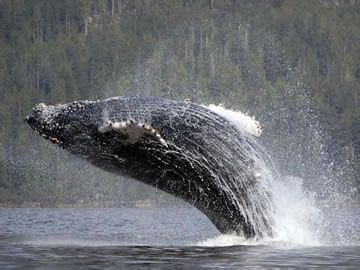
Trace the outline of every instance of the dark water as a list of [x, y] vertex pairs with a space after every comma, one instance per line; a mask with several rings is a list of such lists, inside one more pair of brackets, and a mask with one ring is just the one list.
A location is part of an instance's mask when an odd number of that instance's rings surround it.
[[[279, 267], [317, 267], [324, 268], [333, 267], [360, 268], [359, 222], [360, 210], [345, 210], [328, 211], [327, 229], [333, 227], [331, 242], [324, 246], [297, 246], [290, 243], [253, 243], [247, 246], [237, 238], [231, 236], [223, 238], [206, 218], [195, 209], [179, 208], [161, 208], [145, 209], [123, 208], [121, 209], [0, 209], [0, 269], [12, 268], [25, 269], [51, 269], [126, 268], [228, 268], [232, 269], [246, 266], [256, 268]], [[335, 230], [339, 235], [337, 240]]]

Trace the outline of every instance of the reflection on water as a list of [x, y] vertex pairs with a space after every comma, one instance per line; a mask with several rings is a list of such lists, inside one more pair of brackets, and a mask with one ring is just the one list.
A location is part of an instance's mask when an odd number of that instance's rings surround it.
[[23, 268], [78, 268], [131, 267], [152, 268], [176, 266], [193, 268], [204, 267], [223, 267], [234, 268], [242, 266], [267, 266], [298, 267], [302, 266], [313, 267], [346, 266], [355, 268], [360, 265], [359, 225], [360, 213], [359, 209], [330, 211], [325, 212], [327, 217], [326, 229], [332, 228], [332, 233], [323, 246], [298, 246], [291, 243], [274, 242], [258, 243], [242, 242], [241, 238], [233, 236], [221, 236], [204, 215], [194, 209], [182, 208], [128, 209], [0, 209], [0, 268], [14, 267]]

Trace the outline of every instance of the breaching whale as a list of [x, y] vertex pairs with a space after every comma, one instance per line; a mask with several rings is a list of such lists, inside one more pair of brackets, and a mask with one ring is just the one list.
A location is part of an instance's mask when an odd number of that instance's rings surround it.
[[271, 197], [264, 186], [256, 164], [257, 153], [253, 138], [241, 131], [230, 121], [206, 107], [191, 102], [170, 100], [153, 97], [117, 97], [98, 101], [75, 101], [67, 104], [47, 105], [42, 103], [37, 105], [25, 120], [37, 133], [66, 150], [98, 167], [110, 172], [127, 176], [162, 190], [182, 199], [197, 208], [207, 216], [221, 233], [235, 233], [249, 238], [271, 235], [271, 219], [268, 212]]

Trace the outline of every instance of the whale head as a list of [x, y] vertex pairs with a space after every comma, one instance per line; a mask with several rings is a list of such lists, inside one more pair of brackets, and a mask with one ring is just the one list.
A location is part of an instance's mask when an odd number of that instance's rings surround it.
[[80, 134], [82, 138], [86, 133], [90, 134], [95, 127], [84, 124], [90, 122], [86, 120], [86, 111], [91, 103], [87, 101], [76, 101], [71, 103], [65, 104], [48, 105], [41, 103], [35, 106], [30, 114], [25, 117], [25, 121], [29, 124], [34, 131], [46, 139], [56, 144], [64, 146], [69, 145], [69, 143], [74, 141]]
[[[157, 129], [152, 126], [151, 117], [146, 113], [141, 115], [137, 114], [137, 107], [132, 105], [130, 109], [126, 105], [132, 100], [119, 98], [102, 101], [76, 101], [66, 104], [46, 105], [43, 103], [36, 105], [31, 113], [24, 119], [34, 131], [44, 138], [59, 146], [75, 155], [80, 157], [99, 167], [108, 167], [109, 159], [116, 159], [116, 162], [129, 159], [129, 153], [136, 155], [134, 152], [142, 152], [144, 147], [154, 147], [167, 148], [168, 144]], [[162, 128], [162, 124], [157, 124], [157, 128]]]

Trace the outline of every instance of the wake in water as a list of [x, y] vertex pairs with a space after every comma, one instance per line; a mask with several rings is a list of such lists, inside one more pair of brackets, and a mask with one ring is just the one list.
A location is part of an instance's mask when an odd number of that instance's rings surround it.
[[[267, 206], [268, 210], [266, 219], [271, 221], [272, 231], [272, 235], [265, 235], [261, 238], [249, 239], [236, 235], [223, 235], [200, 242], [198, 245], [203, 246], [221, 246], [244, 245], [275, 244], [288, 245], [307, 245], [316, 246], [321, 244], [320, 237], [322, 225], [322, 215], [320, 209], [316, 206], [314, 196], [305, 192], [302, 179], [297, 177], [287, 176], [281, 176], [278, 172], [271, 158], [266, 152], [251, 136], [260, 136], [262, 132], [262, 128], [259, 122], [253, 118], [238, 111], [228, 110], [221, 105], [217, 106], [212, 104], [206, 107], [222, 116], [234, 124], [240, 132], [247, 134], [252, 141], [254, 148], [255, 174], [261, 183], [263, 188], [270, 193], [271, 200], [267, 202]], [[254, 196], [253, 200], [259, 199]]]

